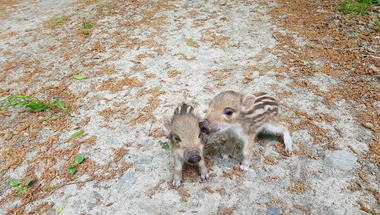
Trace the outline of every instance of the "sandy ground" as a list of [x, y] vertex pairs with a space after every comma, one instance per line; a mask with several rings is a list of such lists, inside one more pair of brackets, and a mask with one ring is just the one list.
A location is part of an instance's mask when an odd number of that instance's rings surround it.
[[[11, 95], [26, 95], [46, 102], [58, 99], [67, 102], [67, 109], [76, 117], [68, 117], [56, 106], [54, 112], [24, 113], [21, 107], [4, 109], [0, 116], [1, 177], [0, 186], [0, 214], [56, 214], [59, 208], [65, 206], [60, 214], [305, 214], [365, 214], [358, 201], [364, 204], [368, 210], [379, 210], [379, 200], [375, 198], [379, 188], [379, 166], [371, 161], [370, 144], [377, 140], [376, 131], [378, 124], [358, 121], [358, 113], [379, 113], [379, 69], [376, 64], [366, 64], [374, 73], [360, 77], [370, 81], [369, 93], [358, 95], [373, 103], [370, 107], [359, 102], [354, 98], [343, 98], [331, 88], [350, 84], [332, 73], [317, 72], [306, 75], [298, 70], [297, 63], [314, 68], [325, 65], [335, 66], [333, 59], [316, 57], [308, 62], [292, 60], [292, 65], [283, 58], [288, 53], [299, 54], [312, 46], [321, 47], [295, 30], [279, 24], [290, 14], [276, 14], [276, 9], [287, 7], [285, 2], [267, 1], [120, 1], [101, 2], [89, 0], [39, 1], [0, 1], [0, 97], [5, 98]], [[285, 154], [282, 139], [268, 134], [261, 134], [253, 147], [252, 166], [245, 175], [237, 170], [241, 157], [241, 144], [236, 147], [233, 158], [222, 162], [219, 156], [224, 149], [224, 137], [210, 138], [205, 148], [211, 180], [206, 183], [199, 183], [198, 169], [185, 167], [183, 186], [178, 190], [170, 189], [174, 164], [170, 151], [160, 145], [166, 141], [162, 120], [163, 113], [170, 115], [181, 102], [193, 104], [203, 117], [210, 101], [217, 93], [230, 88], [245, 93], [266, 92], [278, 98], [281, 103], [282, 120], [292, 129], [295, 153], [290, 157]], [[8, 181], [16, 178], [25, 180], [29, 177], [33, 178], [27, 193], [18, 197], [13, 195]], [[77, 165], [77, 173], [69, 176], [67, 167], [78, 154], [85, 154], [85, 161]], [[328, 8], [310, 4], [302, 7], [310, 9], [310, 16], [329, 14]], [[297, 47], [283, 43], [288, 35]], [[74, 139], [70, 136], [81, 129], [86, 132]], [[83, 22], [92, 22], [92, 29], [83, 29]], [[321, 38], [328, 41], [331, 36], [327, 31]], [[82, 80], [73, 79], [73, 75], [87, 76]]]

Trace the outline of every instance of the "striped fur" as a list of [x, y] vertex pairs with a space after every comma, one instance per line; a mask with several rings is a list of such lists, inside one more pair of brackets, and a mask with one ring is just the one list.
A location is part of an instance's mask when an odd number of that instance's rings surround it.
[[199, 126], [199, 116], [195, 112], [193, 107], [184, 103], [175, 109], [174, 114], [171, 119], [169, 116], [164, 116], [164, 125], [168, 132], [167, 136], [169, 140], [173, 158], [174, 158], [174, 174], [173, 185], [177, 190], [181, 184], [182, 176], [182, 169], [184, 162], [188, 163], [192, 165], [198, 165], [200, 170], [201, 176], [202, 181], [208, 180], [209, 176], [205, 162], [203, 150], [204, 142], [203, 137], [201, 134]]
[[254, 94], [256, 98], [248, 113], [244, 114], [244, 118], [247, 118], [252, 120], [256, 122], [263, 121], [269, 116], [277, 116], [278, 114], [278, 109], [279, 111], [277, 100], [270, 96], [265, 93]]
[[223, 155], [223, 159], [227, 159], [232, 153], [235, 145], [235, 140], [239, 140], [244, 143], [243, 152], [243, 159], [240, 168], [243, 172], [247, 171], [249, 168], [250, 158], [253, 144], [257, 134], [263, 130], [265, 130], [275, 134], [282, 134], [286, 150], [290, 155], [292, 151], [292, 141], [289, 130], [283, 123], [279, 121], [279, 110], [278, 101], [265, 93], [249, 94], [244, 95], [233, 91], [226, 91], [219, 94], [210, 102], [208, 112], [204, 122], [200, 123], [202, 130], [207, 133], [214, 133], [225, 132], [228, 136], [226, 150]]
[[177, 107], [174, 113], [174, 115], [183, 115], [187, 114], [194, 115], [194, 109], [193, 107], [188, 105], [185, 103], [184, 102], [181, 106]]

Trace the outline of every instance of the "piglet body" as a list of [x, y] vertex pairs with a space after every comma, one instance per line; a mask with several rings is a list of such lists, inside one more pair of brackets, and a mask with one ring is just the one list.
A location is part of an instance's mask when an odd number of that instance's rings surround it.
[[168, 116], [164, 116], [164, 127], [168, 130], [169, 134], [170, 147], [174, 158], [175, 169], [174, 174], [173, 186], [178, 189], [181, 184], [182, 176], [182, 169], [184, 162], [186, 162], [192, 165], [198, 165], [200, 169], [201, 177], [202, 181], [208, 180], [209, 176], [208, 175], [204, 157], [203, 150], [204, 142], [202, 138], [202, 134], [199, 127], [200, 117], [194, 113], [194, 108], [186, 104], [182, 104], [181, 106], [177, 107], [171, 120]]
[[286, 150], [290, 155], [292, 151], [292, 140], [288, 128], [278, 120], [278, 112], [279, 110], [277, 100], [265, 93], [251, 94], [244, 95], [233, 91], [226, 91], [217, 95], [210, 103], [207, 115], [204, 121], [200, 123], [200, 128], [202, 132], [209, 133], [218, 133], [225, 132], [228, 136], [226, 149], [223, 155], [223, 160], [227, 159], [232, 154], [235, 144], [235, 139], [242, 141], [244, 145], [243, 152], [243, 160], [240, 167], [241, 171], [245, 172], [249, 169], [251, 152], [254, 141], [258, 133], [264, 130], [277, 134], [282, 134], [283, 136]]

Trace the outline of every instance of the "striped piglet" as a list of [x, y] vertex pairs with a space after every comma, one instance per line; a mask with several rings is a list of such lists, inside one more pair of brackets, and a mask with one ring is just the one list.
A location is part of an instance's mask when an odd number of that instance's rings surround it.
[[184, 162], [186, 162], [192, 165], [198, 165], [200, 169], [201, 177], [202, 182], [209, 178], [203, 152], [204, 141], [202, 138], [202, 134], [200, 130], [199, 124], [201, 120], [198, 114], [194, 114], [194, 108], [186, 104], [182, 104], [181, 106], [177, 107], [172, 118], [167, 117], [169, 116], [164, 116], [164, 125], [169, 133], [168, 137], [170, 142], [170, 146], [174, 160], [175, 167], [173, 185], [177, 190], [181, 184], [182, 176], [182, 169]]
[[201, 132], [209, 133], [218, 133], [225, 132], [228, 136], [226, 150], [222, 156], [224, 161], [232, 154], [235, 144], [235, 139], [242, 141], [244, 145], [243, 152], [243, 160], [240, 167], [242, 172], [246, 172], [249, 168], [252, 148], [256, 135], [263, 130], [264, 130], [277, 134], [282, 134], [283, 136], [286, 151], [290, 154], [292, 153], [292, 140], [288, 128], [278, 120], [278, 112], [279, 110], [277, 101], [272, 97], [264, 93], [259, 93], [254, 95], [248, 94], [244, 95], [233, 91], [226, 91], [217, 95], [210, 103], [207, 115], [204, 121], [200, 123]]

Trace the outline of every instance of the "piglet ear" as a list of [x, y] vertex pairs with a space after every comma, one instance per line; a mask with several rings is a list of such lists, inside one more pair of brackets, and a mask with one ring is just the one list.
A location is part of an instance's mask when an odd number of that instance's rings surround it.
[[170, 118], [166, 115], [164, 115], [163, 117], [164, 127], [169, 131], [167, 132], [171, 132], [171, 128], [172, 124]]
[[249, 111], [253, 105], [256, 99], [256, 97], [254, 95], [248, 94], [244, 96], [243, 99], [241, 107], [241, 111], [242, 113], [246, 113], [249, 112]]

